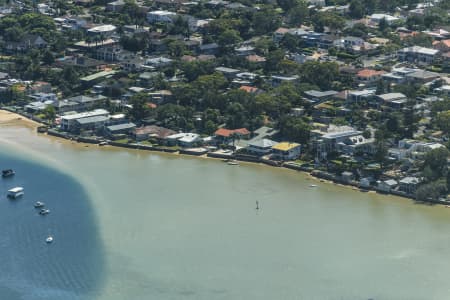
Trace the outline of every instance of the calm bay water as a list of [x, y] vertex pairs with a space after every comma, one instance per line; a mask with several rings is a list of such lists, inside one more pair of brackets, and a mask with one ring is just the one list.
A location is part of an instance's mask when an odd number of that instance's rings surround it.
[[[0, 198], [0, 221], [3, 231], [0, 241], [0, 299], [88, 299], [409, 299], [450, 299], [450, 286], [447, 282], [450, 265], [447, 255], [450, 248], [450, 209], [412, 204], [409, 200], [358, 192], [321, 182], [317, 188], [308, 188], [313, 181], [300, 173], [254, 165], [229, 166], [219, 161], [124, 150], [106, 147], [71, 145], [39, 136], [27, 129], [0, 127], [0, 138], [17, 144], [4, 143], [0, 147], [0, 166], [10, 166], [18, 171], [15, 179], [1, 181], [2, 196], [9, 186], [23, 185], [27, 191], [24, 198], [13, 202]], [[48, 203], [52, 213], [46, 217], [38, 216], [31, 204], [38, 200]], [[55, 243], [46, 246], [44, 239], [49, 232], [55, 236]], [[14, 151], [18, 145], [26, 146], [30, 150]], [[260, 211], [255, 209], [255, 201], [260, 202]]]

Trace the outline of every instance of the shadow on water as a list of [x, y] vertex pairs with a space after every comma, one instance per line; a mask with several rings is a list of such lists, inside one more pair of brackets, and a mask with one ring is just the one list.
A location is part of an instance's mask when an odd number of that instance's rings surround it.
[[[0, 178], [0, 227], [2, 231], [0, 238], [0, 299], [92, 299], [99, 295], [104, 282], [105, 266], [102, 241], [98, 231], [94, 213], [90, 205], [89, 196], [81, 185], [73, 178], [56, 170], [37, 163], [20, 159], [11, 155], [0, 152], [0, 169], [12, 168], [17, 172], [13, 178]], [[25, 196], [12, 201], [6, 198], [7, 190], [15, 186], [24, 186]], [[48, 216], [41, 216], [33, 206], [36, 201], [43, 201], [51, 212]], [[45, 239], [49, 234], [55, 238], [53, 244], [46, 244]]]

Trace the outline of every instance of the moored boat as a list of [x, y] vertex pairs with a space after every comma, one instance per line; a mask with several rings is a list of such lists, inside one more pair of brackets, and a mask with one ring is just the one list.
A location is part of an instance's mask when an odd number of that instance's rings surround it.
[[6, 170], [2, 170], [2, 177], [9, 177], [14, 175], [15, 174], [14, 170], [10, 169], [4, 169]]
[[35, 209], [36, 208], [40, 208], [45, 206], [45, 203], [38, 201], [34, 204]]
[[41, 215], [46, 215], [50, 213], [50, 210], [48, 209], [41, 209], [39, 213]]
[[45, 243], [52, 243], [53, 241], [53, 237], [52, 236], [48, 236], [45, 241], [47, 242]]
[[24, 188], [22, 187], [15, 187], [9, 190], [7, 196], [14, 199], [19, 197], [23, 195], [24, 195]]
[[231, 160], [226, 163], [229, 165], [239, 165], [239, 163], [237, 161]]

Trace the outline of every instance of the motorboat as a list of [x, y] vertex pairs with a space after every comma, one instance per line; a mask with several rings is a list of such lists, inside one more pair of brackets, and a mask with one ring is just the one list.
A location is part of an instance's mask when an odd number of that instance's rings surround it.
[[52, 243], [53, 241], [53, 237], [52, 236], [48, 236], [45, 241], [47, 242], [45, 243]]
[[228, 161], [227, 164], [230, 165], [238, 165], [240, 164], [236, 161], [230, 160], [232, 161]]
[[15, 171], [11, 169], [4, 169], [6, 170], [2, 170], [2, 177], [9, 177], [14, 175], [15, 173]]
[[35, 209], [36, 208], [41, 208], [45, 206], [45, 203], [38, 201], [34, 204]]
[[316, 187], [318, 186], [314, 184], [310, 184], [309, 187]]
[[46, 215], [50, 213], [50, 210], [48, 209], [41, 209], [39, 213], [41, 215]]
[[9, 190], [7, 196], [14, 199], [19, 197], [23, 195], [24, 195], [24, 188], [22, 187], [15, 187]]
[[109, 144], [108, 143], [107, 141], [103, 141], [97, 144], [100, 146], [104, 146]]

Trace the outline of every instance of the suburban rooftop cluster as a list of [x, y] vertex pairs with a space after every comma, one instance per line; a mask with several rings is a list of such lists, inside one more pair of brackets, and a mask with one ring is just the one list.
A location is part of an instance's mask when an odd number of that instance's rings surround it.
[[300, 0], [195, 0], [130, 0], [16, 1], [0, 1], [0, 99], [2, 106], [47, 123], [50, 131], [70, 136], [113, 141], [119, 144], [136, 144], [175, 150], [200, 149], [209, 152], [279, 165], [284, 164], [315, 172], [318, 176], [370, 189], [412, 197], [422, 201], [446, 201], [450, 184], [448, 168], [450, 117], [450, 5], [449, 1], [393, 0], [354, 0], [350, 1]]

